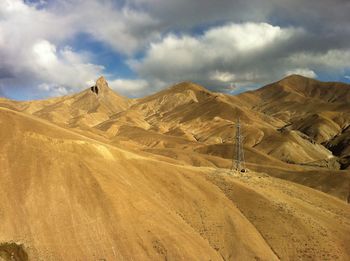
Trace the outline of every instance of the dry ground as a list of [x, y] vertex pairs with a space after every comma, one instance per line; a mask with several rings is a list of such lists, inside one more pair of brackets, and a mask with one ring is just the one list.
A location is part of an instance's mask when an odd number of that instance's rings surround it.
[[102, 142], [94, 140], [28, 115], [7, 109], [0, 109], [0, 157], [1, 173], [0, 192], [1, 242], [16, 242], [23, 245], [30, 260], [96, 260], [104, 258], [108, 260], [308, 260], [348, 260], [350, 256], [350, 207], [342, 201], [307, 187], [254, 172], [242, 176], [232, 175], [223, 169], [204, 167], [194, 167], [172, 163], [126, 151]]

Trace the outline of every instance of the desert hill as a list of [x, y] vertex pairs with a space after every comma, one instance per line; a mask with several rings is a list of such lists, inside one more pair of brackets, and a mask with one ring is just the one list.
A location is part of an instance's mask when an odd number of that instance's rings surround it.
[[[111, 123], [111, 120], [96, 127], [110, 133], [113, 140], [126, 139], [138, 140], [136, 136], [145, 137], [144, 129], [151, 135], [164, 134], [162, 143], [152, 143], [142, 144], [145, 140], [143, 138], [140, 145], [150, 147], [172, 147], [171, 142], [174, 136], [202, 145], [232, 143], [234, 135], [234, 124], [239, 116], [244, 125], [245, 137], [245, 144], [266, 154], [271, 155], [282, 161], [301, 163], [328, 159], [333, 154], [323, 146], [314, 142], [293, 130], [283, 131], [278, 130], [287, 124], [279, 119], [249, 108], [248, 104], [237, 103], [235, 98], [221, 94], [212, 93], [194, 83], [181, 83], [154, 95], [138, 100], [127, 110], [126, 114], [133, 113], [138, 119], [139, 124], [131, 131], [134, 135], [129, 137], [129, 131], [125, 131], [125, 125], [119, 126], [120, 118], [115, 116]], [[283, 144], [283, 146], [271, 147], [270, 140], [276, 140], [275, 144]], [[264, 143], [265, 139], [269, 143], [267, 147]], [[294, 147], [292, 155], [290, 146]]]
[[9, 102], [4, 99], [0, 104], [5, 107], [32, 114], [54, 123], [71, 127], [78, 126], [91, 127], [108, 119], [112, 115], [118, 112], [126, 110], [132, 102], [128, 99], [117, 94], [110, 89], [104, 77], [101, 77], [96, 81], [96, 85], [91, 87], [84, 91], [77, 94], [44, 100], [39, 100], [27, 102], [17, 102], [13, 101]]
[[[12, 252], [19, 261], [27, 256], [31, 260], [348, 260], [350, 256], [350, 208], [346, 201], [350, 195], [349, 150], [349, 85], [338, 83], [324, 83], [299, 76], [291, 76], [260, 89], [235, 96], [211, 92], [195, 83], [183, 82], [145, 98], [129, 99], [112, 92], [103, 76], [94, 85], [77, 94], [44, 100], [20, 102], [0, 98], [0, 193], [2, 200], [0, 204], [0, 259], [10, 260]], [[250, 171], [244, 174], [230, 172], [237, 117], [241, 121], [244, 138], [246, 165]]]
[[[349, 155], [347, 152], [349, 144], [339, 143], [348, 137], [347, 130], [350, 125], [350, 85], [342, 83], [330, 82], [323, 82], [296, 75], [292, 75], [282, 80], [264, 87], [256, 91], [249, 92], [239, 95], [240, 99], [255, 100], [252, 104], [254, 109], [285, 121], [284, 129], [300, 131], [305, 134], [314, 142], [321, 144], [332, 151], [334, 155], [340, 156], [344, 162]], [[343, 168], [347, 168], [348, 164], [343, 164]], [[334, 139], [337, 137], [342, 135], [342, 138]]]

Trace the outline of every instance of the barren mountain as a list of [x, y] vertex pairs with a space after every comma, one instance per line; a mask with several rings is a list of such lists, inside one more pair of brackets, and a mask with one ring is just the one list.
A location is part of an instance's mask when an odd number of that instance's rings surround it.
[[[339, 162], [344, 162], [349, 156], [349, 149], [350, 143], [343, 142], [349, 139], [347, 130], [350, 125], [350, 85], [342, 83], [330, 82], [322, 82], [296, 75], [293, 75], [275, 83], [266, 86], [256, 91], [246, 93], [239, 95], [240, 98], [248, 101], [253, 100], [252, 107], [256, 110], [285, 121], [284, 130], [294, 130], [299, 131], [307, 135], [313, 142], [321, 144], [331, 150], [333, 154], [342, 158]], [[348, 163], [343, 165], [343, 169], [347, 167]]]
[[[151, 96], [137, 99], [129, 99], [118, 95], [111, 90], [103, 77], [98, 79], [95, 85], [78, 94], [45, 100], [20, 102], [0, 98], [0, 232], [0, 260], [233, 260], [348, 260], [350, 256], [350, 206], [346, 203], [350, 193], [350, 175], [349, 170], [350, 144], [350, 85], [338, 83], [325, 83], [294, 75], [260, 89], [234, 96], [211, 92], [199, 85], [188, 82], [179, 83]], [[236, 122], [239, 117], [242, 125], [247, 173], [239, 173], [231, 171]]]

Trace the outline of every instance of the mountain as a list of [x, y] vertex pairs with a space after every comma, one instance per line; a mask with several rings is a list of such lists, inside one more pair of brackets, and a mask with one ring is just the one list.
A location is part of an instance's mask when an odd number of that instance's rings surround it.
[[[104, 78], [99, 78], [96, 84], [77, 94], [44, 100], [21, 102], [0, 98], [0, 231], [0, 259], [37, 260], [347, 260], [350, 256], [350, 208], [347, 202], [350, 194], [349, 155], [349, 85], [338, 83], [324, 83], [299, 76], [291, 76], [260, 89], [235, 96], [211, 92], [199, 85], [189, 82], [179, 83], [153, 95], [137, 99], [128, 99], [113, 92]], [[239, 174], [231, 171], [235, 125], [238, 116], [242, 126], [247, 172]]]
[[[348, 137], [348, 132], [346, 132], [350, 125], [350, 85], [342, 83], [330, 82], [322, 82], [297, 75], [293, 75], [274, 83], [266, 86], [256, 91], [248, 92], [238, 96], [245, 100], [254, 100], [253, 107], [258, 111], [285, 121], [284, 129], [299, 131], [304, 134], [314, 142], [321, 144], [331, 150], [337, 156], [342, 157], [341, 161], [348, 157], [349, 143], [338, 146], [338, 141], [342, 141]], [[345, 169], [349, 164], [347, 163], [342, 165]], [[334, 139], [344, 133], [342, 138]]]
[[[335, 139], [349, 126], [349, 107], [347, 103], [349, 95], [349, 85], [338, 83], [325, 83], [297, 75], [293, 75], [254, 91], [247, 92], [236, 96], [232, 96], [219, 93], [213, 93], [198, 84], [187, 82], [178, 83], [158, 93], [139, 99], [128, 99], [115, 94], [102, 76], [95, 85], [101, 90], [99, 95], [94, 92], [92, 87], [78, 94], [54, 99], [16, 104], [21, 110], [69, 128], [94, 138], [108, 142], [117, 146], [123, 146], [127, 149], [141, 150], [159, 155], [180, 158], [186, 163], [202, 166], [212, 166], [229, 167], [233, 152], [232, 147], [235, 134], [234, 126], [238, 116], [241, 120], [246, 149], [246, 160], [250, 168], [261, 171], [261, 164], [285, 169], [304, 170], [306, 166], [319, 167], [319, 171], [327, 173], [349, 167], [348, 143], [338, 146], [338, 141], [346, 141], [347, 132], [340, 138]], [[284, 175], [282, 170], [278, 169], [271, 173], [279, 177], [284, 176], [288, 179], [290, 175]], [[314, 184], [319, 188], [325, 186]]]
[[47, 120], [51, 122], [72, 127], [78, 126], [83, 127], [91, 127], [100, 123], [108, 119], [112, 115], [118, 112], [126, 110], [132, 102], [128, 99], [117, 94], [109, 88], [107, 83], [104, 77], [100, 77], [96, 82], [96, 84], [82, 92], [77, 94], [44, 100], [39, 100], [28, 102], [13, 102], [10, 107], [8, 104], [7, 107], [31, 114]]

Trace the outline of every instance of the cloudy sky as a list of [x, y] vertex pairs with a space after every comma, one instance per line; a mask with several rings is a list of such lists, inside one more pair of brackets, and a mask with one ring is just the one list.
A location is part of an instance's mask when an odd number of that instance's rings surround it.
[[322, 80], [350, 82], [350, 1], [342, 0], [161, 0], [0, 0], [0, 95], [16, 99], [34, 99], [67, 94], [79, 91], [92, 85], [98, 76], [103, 75], [108, 79], [111, 87], [118, 92], [129, 97], [137, 97], [152, 93], [180, 81], [190, 80], [202, 84], [212, 90], [227, 92], [236, 92], [258, 87], [294, 73]]

